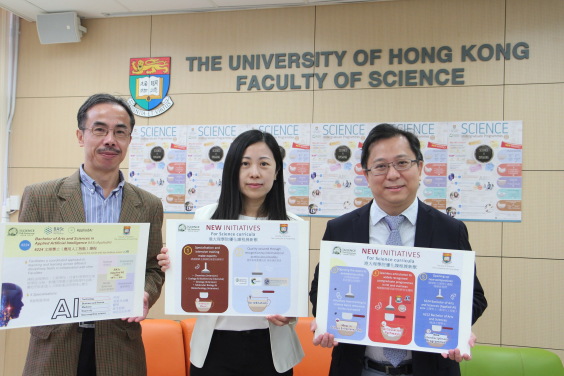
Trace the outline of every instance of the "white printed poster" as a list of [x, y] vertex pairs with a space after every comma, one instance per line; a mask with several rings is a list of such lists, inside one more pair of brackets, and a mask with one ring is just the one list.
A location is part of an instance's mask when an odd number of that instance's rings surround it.
[[165, 212], [184, 212], [186, 181], [186, 134], [187, 128], [183, 126], [136, 126], [133, 131], [130, 148], [129, 167], [129, 182], [161, 198]]
[[217, 202], [219, 198], [221, 190], [223, 169], [225, 164], [225, 158], [231, 144], [236, 137], [247, 129], [247, 125], [194, 125], [192, 126], [187, 126], [188, 132], [187, 138], [188, 140], [186, 159], [186, 199], [184, 205], [184, 212], [191, 213], [200, 208]]
[[257, 129], [272, 134], [279, 145], [283, 160], [282, 172], [284, 181], [286, 204], [287, 211], [297, 215], [308, 215], [309, 195], [310, 146], [310, 124], [254, 124], [249, 126], [249, 129]]
[[219, 220], [209, 221], [167, 220], [167, 245], [169, 249], [170, 267], [166, 272], [167, 276], [165, 306], [165, 314], [246, 316], [261, 316], [276, 314], [293, 317], [308, 317], [309, 248], [309, 221], [229, 221]]
[[317, 336], [327, 332], [334, 335], [338, 342], [440, 353], [457, 348], [463, 353], [470, 354], [469, 340], [471, 335], [471, 328], [475, 253], [470, 251], [448, 250], [395, 246], [321, 241], [320, 253], [319, 278], [317, 305]]
[[446, 213], [458, 219], [465, 220], [492, 221], [521, 221], [522, 181], [522, 121], [494, 121], [492, 122], [462, 122], [450, 123], [447, 202]]
[[311, 153], [310, 182], [309, 187], [310, 195], [309, 214], [313, 216], [338, 216], [363, 206], [372, 200], [372, 194], [361, 166], [361, 153], [364, 140], [375, 123], [352, 123], [332, 124], [319, 123], [312, 124], [311, 139]]
[[0, 309], [0, 329], [71, 323], [77, 322], [142, 316], [149, 224], [26, 223], [1, 223], [0, 228], [0, 278], [2, 285]]

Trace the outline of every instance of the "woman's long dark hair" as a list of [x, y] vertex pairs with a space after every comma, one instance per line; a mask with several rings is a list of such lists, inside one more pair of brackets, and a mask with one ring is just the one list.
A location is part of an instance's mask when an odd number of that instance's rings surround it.
[[222, 186], [218, 206], [211, 219], [217, 219], [234, 220], [238, 219], [242, 211], [243, 197], [240, 191], [239, 180], [239, 175], [243, 156], [246, 149], [253, 144], [260, 142], [264, 142], [269, 148], [273, 155], [276, 166], [277, 177], [258, 212], [258, 216], [266, 216], [270, 220], [288, 220], [285, 204], [284, 185], [284, 181], [282, 173], [282, 158], [279, 146], [274, 137], [269, 133], [263, 132], [259, 130], [250, 130], [241, 134], [233, 141], [225, 158], [225, 163], [222, 178]]

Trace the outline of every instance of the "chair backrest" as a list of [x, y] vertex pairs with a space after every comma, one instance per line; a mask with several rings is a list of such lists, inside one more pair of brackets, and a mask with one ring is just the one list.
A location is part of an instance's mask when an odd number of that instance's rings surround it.
[[180, 322], [180, 325], [182, 329], [184, 342], [185, 359], [186, 375], [189, 376], [190, 364], [190, 344], [191, 338], [196, 321], [195, 317], [190, 319], [186, 319]]
[[147, 367], [147, 376], [186, 376], [186, 366], [183, 333], [181, 326], [178, 322], [164, 319], [147, 319], [141, 321], [142, 331], [142, 338], [145, 348]]
[[314, 346], [312, 341], [313, 339], [313, 334], [310, 330], [310, 324], [313, 319], [311, 316], [307, 318], [299, 318], [296, 327], [296, 331], [300, 340], [305, 355], [301, 362], [294, 367], [294, 376], [327, 376], [329, 373], [332, 349], [322, 348], [319, 346]]
[[460, 363], [462, 376], [537, 376], [541, 375], [560, 376], [564, 376], [564, 368], [560, 359], [557, 355], [547, 350], [534, 348], [513, 348], [476, 345], [472, 351], [472, 360], [468, 362], [464, 362]]

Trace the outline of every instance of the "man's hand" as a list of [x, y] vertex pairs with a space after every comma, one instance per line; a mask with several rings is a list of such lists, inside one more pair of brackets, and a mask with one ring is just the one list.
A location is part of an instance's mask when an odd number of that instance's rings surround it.
[[316, 346], [321, 345], [321, 347], [327, 348], [331, 348], [338, 345], [338, 342], [334, 340], [334, 336], [333, 334], [325, 333], [315, 338], [315, 331], [317, 328], [316, 319], [312, 319], [310, 326], [310, 330], [314, 333], [313, 344]]
[[145, 290], [144, 294], [143, 303], [143, 316], [124, 318], [122, 318], [122, 320], [126, 320], [131, 323], [132, 322], [139, 322], [143, 320], [147, 317], [149, 309], [149, 295]]
[[[457, 348], [453, 350], [452, 349], [447, 352], [449, 353], [443, 353], [441, 354], [445, 359], [448, 358], [455, 361], [460, 363], [463, 360], [470, 361], [472, 358], [470, 354], [461, 354], [460, 350]], [[470, 347], [473, 348], [477, 339], [474, 333], [472, 331], [471, 336], [469, 342]]]
[[161, 268], [161, 271], [165, 272], [170, 266], [169, 255], [168, 257], [167, 251], [168, 253], [168, 248], [164, 247], [161, 249], [161, 253], [157, 255], [158, 264]]
[[280, 315], [268, 315], [267, 314], [266, 319], [274, 324], [274, 325], [281, 326], [287, 325], [293, 319], [295, 318], [291, 317], [287, 317]]

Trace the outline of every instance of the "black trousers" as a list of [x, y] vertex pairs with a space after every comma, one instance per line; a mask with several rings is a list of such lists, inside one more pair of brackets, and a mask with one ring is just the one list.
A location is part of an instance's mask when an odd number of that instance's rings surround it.
[[283, 373], [278, 373], [274, 367], [271, 349], [269, 329], [257, 329], [259, 330], [239, 331], [227, 331], [215, 330], [210, 345], [204, 364], [202, 368], [198, 368], [190, 364], [190, 376], [281, 376], [279, 375], [289, 376], [293, 375], [293, 368]]
[[79, 328], [79, 330], [82, 330], [82, 340], [78, 363], [77, 376], [96, 376], [95, 341], [95, 328]]

